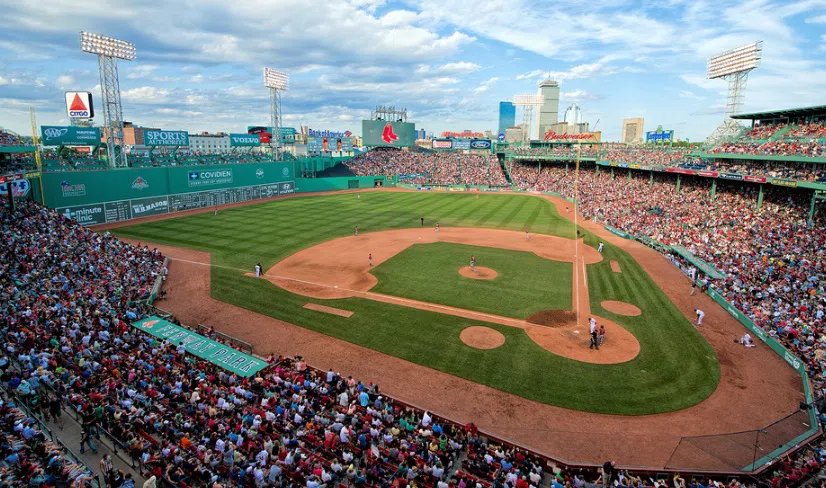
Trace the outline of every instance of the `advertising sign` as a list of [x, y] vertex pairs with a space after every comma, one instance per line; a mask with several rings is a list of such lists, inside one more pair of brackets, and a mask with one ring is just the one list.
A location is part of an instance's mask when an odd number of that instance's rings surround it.
[[94, 110], [91, 92], [83, 91], [72, 91], [65, 93], [65, 97], [67, 112], [68, 116], [72, 118], [94, 118]]
[[217, 185], [232, 183], [233, 179], [233, 169], [213, 169], [209, 170], [204, 170], [188, 171], [188, 183], [189, 187], [197, 187]]
[[158, 146], [189, 146], [189, 134], [185, 131], [146, 130], [144, 133], [144, 144], [151, 147]]
[[669, 142], [673, 141], [674, 131], [672, 130], [663, 130], [660, 126], [656, 131], [652, 131], [646, 132], [646, 142]]
[[0, 183], [0, 198], [5, 197], [8, 193], [8, 186], [11, 185], [12, 194], [13, 198], [21, 198], [25, 197], [29, 194], [31, 187], [29, 180], [22, 177]]
[[262, 359], [246, 354], [231, 347], [220, 343], [156, 316], [151, 316], [131, 324], [135, 328], [158, 338], [167, 340], [172, 344], [176, 346], [183, 344], [186, 352], [242, 377], [250, 377], [267, 367], [268, 363]]
[[362, 132], [364, 145], [370, 147], [412, 147], [416, 139], [415, 128], [415, 124], [404, 122], [392, 122], [380, 120], [362, 120]]
[[452, 148], [458, 150], [469, 150], [471, 147], [471, 139], [452, 139]]
[[571, 142], [575, 141], [588, 142], [601, 142], [601, 131], [572, 134], [566, 134], [556, 133], [553, 129], [548, 129], [543, 136], [545, 141], [552, 141]]
[[82, 225], [92, 225], [105, 223], [106, 221], [104, 210], [104, 204], [95, 204], [97, 205], [70, 207], [60, 209], [60, 213], [65, 217], [75, 221]]
[[101, 133], [99, 128], [91, 127], [59, 126], [41, 126], [41, 138], [43, 146], [99, 146], [101, 143]]
[[336, 152], [343, 153], [351, 152], [353, 149], [351, 139], [346, 137], [312, 137], [307, 142], [307, 151], [311, 154], [317, 154], [330, 155]]
[[259, 134], [229, 134], [230, 142], [230, 147], [257, 147], [261, 145], [261, 142]]
[[[248, 134], [255, 134], [259, 135], [261, 144], [270, 144], [272, 141], [272, 127], [266, 126], [248, 126]], [[295, 128], [291, 127], [281, 127], [280, 130], [282, 142], [291, 142], [295, 141], [297, 132]]]
[[432, 142], [432, 149], [451, 149], [453, 146], [453, 141], [448, 139], [434, 139]]
[[490, 139], [475, 139], [470, 142], [471, 149], [490, 149], [492, 146]]
[[473, 131], [469, 130], [465, 130], [461, 132], [451, 131], [445, 131], [441, 133], [441, 137], [446, 138], [465, 138], [469, 139], [478, 138], [484, 138], [485, 134], [481, 132]]
[[320, 130], [308, 129], [308, 137], [322, 138], [322, 137], [339, 139], [337, 138], [348, 138], [352, 136], [352, 132], [348, 130], [342, 131]]

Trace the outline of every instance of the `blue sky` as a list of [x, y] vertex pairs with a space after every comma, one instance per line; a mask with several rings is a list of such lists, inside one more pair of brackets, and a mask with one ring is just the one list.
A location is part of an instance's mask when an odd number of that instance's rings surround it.
[[360, 122], [377, 103], [408, 107], [413, 121], [429, 131], [496, 129], [499, 101], [520, 93], [535, 93], [538, 82], [548, 74], [562, 83], [561, 113], [572, 103], [580, 104], [585, 118], [610, 141], [619, 138], [623, 117], [644, 116], [647, 129], [675, 129], [677, 138], [703, 139], [722, 121], [726, 82], [704, 79], [707, 57], [756, 40], [764, 40], [763, 64], [750, 76], [744, 109], [748, 111], [826, 104], [826, 0], [792, 2], [760, 0], [742, 2], [693, 0], [626, 1], [420, 0], [416, 1], [348, 0], [121, 1], [69, 0], [4, 1], [0, 23], [0, 126], [29, 135], [29, 106], [36, 107], [39, 124], [67, 124], [63, 100], [64, 90], [90, 90], [99, 99], [99, 82], [95, 57], [79, 52], [78, 31], [86, 30], [129, 40], [137, 46], [138, 60], [119, 64], [124, 118], [142, 125], [184, 130], [238, 132], [268, 122], [268, 99], [260, 77], [263, 65], [289, 71], [292, 85], [283, 98], [285, 125], [360, 132]]

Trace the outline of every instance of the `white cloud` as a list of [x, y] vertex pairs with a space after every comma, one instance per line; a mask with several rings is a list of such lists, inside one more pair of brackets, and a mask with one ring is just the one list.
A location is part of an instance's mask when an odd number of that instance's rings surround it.
[[490, 90], [490, 88], [500, 79], [497, 77], [492, 77], [479, 84], [473, 91], [474, 95], [479, 95], [485, 93]]
[[826, 14], [818, 16], [815, 17], [805, 19], [805, 23], [810, 24], [826, 24]]
[[121, 91], [122, 100], [140, 104], [160, 104], [169, 102], [170, 91], [166, 89], [149, 86], [144, 86]]
[[149, 64], [137, 64], [133, 65], [129, 64], [127, 69], [125, 69], [126, 73], [126, 78], [131, 79], [140, 79], [149, 77], [158, 69], [159, 65]]
[[58, 87], [63, 89], [70, 88], [75, 82], [75, 78], [70, 75], [66, 74], [58, 77], [56, 81]]
[[587, 100], [599, 100], [603, 98], [602, 96], [592, 93], [583, 89], [577, 89], [569, 91], [562, 91], [560, 94], [560, 100], [567, 102], [579, 102]]

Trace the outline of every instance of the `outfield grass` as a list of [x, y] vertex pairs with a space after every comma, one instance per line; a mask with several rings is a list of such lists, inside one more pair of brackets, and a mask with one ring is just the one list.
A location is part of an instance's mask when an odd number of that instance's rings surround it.
[[[427, 244], [415, 244], [370, 271], [380, 280], [371, 291], [510, 317], [524, 319], [536, 312], [549, 309], [568, 310], [572, 309], [572, 264], [542, 258], [533, 253], [451, 243], [438, 242]], [[479, 265], [494, 269], [498, 277], [490, 281], [463, 277], [458, 272], [458, 268], [469, 265], [469, 257], [475, 255]]]
[[[216, 216], [207, 213], [116, 229], [116, 233], [137, 239], [209, 251], [212, 257], [212, 295], [217, 299], [341, 339], [537, 401], [585, 411], [634, 415], [673, 411], [693, 405], [709, 396], [719, 381], [719, 367], [713, 350], [629, 255], [606, 243], [603, 263], [588, 266], [588, 279], [593, 310], [630, 330], [642, 345], [639, 356], [624, 364], [601, 366], [561, 358], [537, 346], [522, 330], [495, 324], [483, 324], [503, 332], [507, 342], [495, 350], [477, 350], [464, 345], [459, 338], [461, 330], [477, 321], [357, 298], [337, 300], [318, 300], [292, 294], [265, 281], [243, 276], [259, 261], [267, 267], [301, 249], [332, 238], [350, 235], [355, 224], [368, 231], [419, 226], [420, 216], [444, 226], [491, 227], [570, 237], [574, 234], [573, 224], [558, 215], [553, 205], [544, 199], [525, 195], [481, 195], [375, 192], [298, 198], [224, 210]], [[599, 302], [610, 299], [629, 301], [643, 309], [640, 317], [617, 316], [601, 309]], [[308, 301], [355, 311], [349, 319], [303, 309]], [[608, 259], [619, 260], [623, 273], [611, 273]], [[586, 232], [586, 242], [596, 244], [596, 238]]]

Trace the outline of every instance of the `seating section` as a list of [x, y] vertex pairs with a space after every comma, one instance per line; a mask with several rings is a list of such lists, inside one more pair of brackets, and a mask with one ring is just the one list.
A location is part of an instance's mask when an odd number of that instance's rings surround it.
[[467, 154], [452, 152], [404, 152], [395, 150], [375, 149], [343, 163], [355, 174], [366, 176], [376, 175], [399, 176], [401, 182], [415, 184], [456, 185], [482, 185], [501, 186], [509, 185], [497, 159], [494, 155]]
[[760, 124], [747, 131], [741, 136], [737, 140], [720, 144], [708, 151], [714, 154], [738, 154], [780, 156], [826, 157], [826, 121], [822, 121], [793, 124], [778, 123], [774, 124]]

